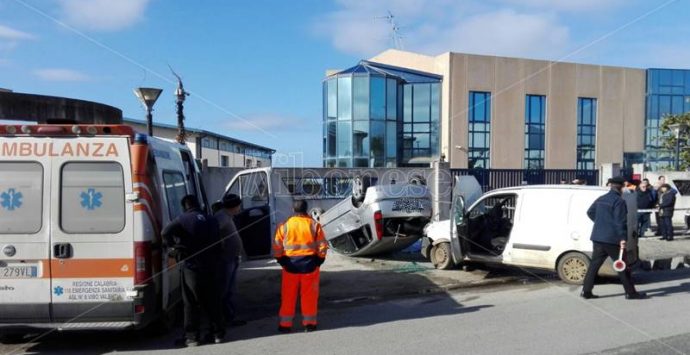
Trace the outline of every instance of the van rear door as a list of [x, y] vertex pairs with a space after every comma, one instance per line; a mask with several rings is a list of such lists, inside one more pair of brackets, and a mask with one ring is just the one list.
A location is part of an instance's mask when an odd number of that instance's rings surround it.
[[73, 154], [61, 154], [52, 159], [51, 171], [53, 184], [50, 198], [51, 224], [50, 259], [52, 317], [54, 322], [65, 322], [132, 321], [133, 305], [126, 292], [132, 290], [135, 272], [133, 230], [133, 206], [125, 197], [132, 192], [129, 140], [125, 137], [98, 137], [90, 138], [52, 139], [54, 152], [73, 151]]
[[47, 157], [21, 156], [20, 148], [30, 147], [35, 139], [8, 139], [2, 138], [0, 144], [0, 249], [0, 323], [44, 323], [50, 321], [50, 275], [49, 264], [45, 262], [48, 258], [50, 227], [49, 213], [50, 165]]

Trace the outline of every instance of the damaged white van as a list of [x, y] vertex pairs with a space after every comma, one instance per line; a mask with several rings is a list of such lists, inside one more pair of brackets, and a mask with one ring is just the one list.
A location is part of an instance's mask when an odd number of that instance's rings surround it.
[[[556, 271], [564, 283], [582, 284], [589, 264], [592, 250], [590, 238], [593, 223], [585, 212], [597, 198], [609, 190], [603, 187], [563, 185], [536, 185], [499, 189], [486, 193], [467, 208], [462, 191], [463, 185], [456, 180], [454, 190], [450, 221], [437, 222], [427, 227], [422, 252], [428, 255], [437, 268], [449, 269], [466, 261], [493, 263]], [[631, 266], [638, 261], [637, 236], [635, 231], [636, 215], [636, 202], [633, 194], [624, 194], [628, 209], [628, 262]], [[610, 261], [600, 271], [604, 274], [614, 274]]]

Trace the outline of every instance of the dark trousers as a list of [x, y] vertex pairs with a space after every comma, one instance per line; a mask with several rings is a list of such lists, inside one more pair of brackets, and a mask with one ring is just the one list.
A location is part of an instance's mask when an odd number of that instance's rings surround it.
[[646, 230], [650, 228], [651, 221], [650, 214], [651, 213], [638, 213], [637, 218], [637, 227], [638, 235], [639, 237], [643, 237]]
[[[609, 257], [614, 260], [618, 260], [620, 247], [616, 245], [597, 242], [593, 242], [593, 246], [592, 259], [585, 278], [583, 286], [583, 292], [591, 292], [594, 286], [594, 282], [600, 268], [608, 256]], [[622, 272], [617, 272], [626, 293], [627, 294], [632, 294], [636, 293], [631, 277], [631, 273], [627, 267], [626, 270]]]
[[655, 236], [660, 236], [662, 235], [661, 230], [661, 222], [660, 217], [658, 212], [655, 212], [655, 219], [657, 226], [655, 233]]
[[663, 238], [669, 239], [673, 240], [673, 232], [672, 217], [662, 217], [664, 216], [660, 217], [660, 223], [661, 234]]
[[219, 274], [221, 280], [219, 281], [221, 298], [221, 309], [225, 316], [226, 321], [232, 321], [236, 315], [236, 310], [234, 304], [234, 296], [236, 292], [236, 288], [237, 272], [239, 268], [239, 257], [224, 261], [223, 260]]
[[212, 333], [217, 336], [223, 336], [225, 331], [224, 318], [220, 306], [220, 296], [216, 289], [215, 276], [215, 272], [205, 272], [202, 270], [193, 270], [186, 267], [181, 267], [181, 279], [182, 293], [184, 305], [184, 326], [185, 336], [189, 339], [199, 340], [201, 316], [202, 312], [208, 317]]

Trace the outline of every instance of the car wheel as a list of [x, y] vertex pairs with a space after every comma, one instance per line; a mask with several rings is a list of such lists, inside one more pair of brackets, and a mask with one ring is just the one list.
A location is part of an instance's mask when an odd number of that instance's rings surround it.
[[430, 253], [431, 257], [431, 262], [437, 269], [441, 269], [446, 270], [451, 269], [454, 265], [452, 259], [451, 252], [450, 243], [444, 242], [433, 246]]
[[409, 184], [416, 185], [426, 186], [426, 180], [422, 175], [418, 174], [414, 174], [409, 180]]
[[560, 279], [566, 283], [576, 285], [582, 284], [586, 275], [591, 260], [584, 254], [577, 252], [571, 252], [562, 256], [559, 261], [557, 267], [557, 271]]
[[371, 179], [367, 176], [358, 176], [354, 178], [352, 185], [352, 201], [354, 206], [357, 207], [361, 206], [361, 205], [364, 200], [366, 196], [366, 190], [371, 186]]
[[311, 209], [309, 213], [312, 218], [316, 221], [318, 222], [320, 221], [320, 217], [324, 212], [325, 211], [321, 208], [315, 207]]

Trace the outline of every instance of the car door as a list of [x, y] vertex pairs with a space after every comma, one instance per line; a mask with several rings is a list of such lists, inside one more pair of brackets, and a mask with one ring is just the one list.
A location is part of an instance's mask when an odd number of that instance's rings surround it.
[[271, 243], [272, 237], [270, 200], [268, 174], [264, 171], [255, 171], [244, 174], [239, 177], [240, 189], [240, 195], [242, 200], [241, 211], [235, 218], [238, 231], [243, 243], [243, 247], [248, 257], [262, 257], [271, 255]]
[[10, 143], [9, 140], [0, 139], [5, 150], [0, 165], [0, 249], [0, 323], [44, 323], [50, 321], [50, 305], [51, 297], [50, 286], [49, 241], [50, 231], [49, 208], [51, 181], [50, 159], [44, 155], [38, 157], [32, 148], [20, 155], [19, 149], [8, 149], [22, 144], [31, 147], [42, 143], [34, 138], [23, 138]]
[[81, 150], [79, 154], [63, 154], [52, 159], [52, 176], [54, 188], [51, 192], [50, 208], [51, 214], [50, 267], [53, 322], [113, 321], [129, 321], [132, 316], [132, 305], [127, 293], [132, 290], [134, 279], [133, 204], [125, 198], [132, 193], [132, 186], [128, 139], [123, 137], [111, 138], [56, 139], [53, 143], [56, 151]]

